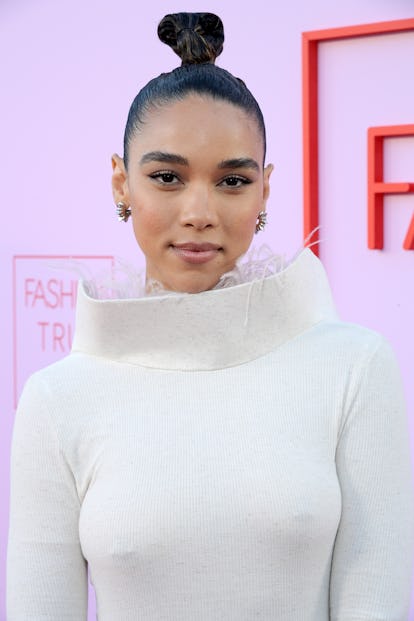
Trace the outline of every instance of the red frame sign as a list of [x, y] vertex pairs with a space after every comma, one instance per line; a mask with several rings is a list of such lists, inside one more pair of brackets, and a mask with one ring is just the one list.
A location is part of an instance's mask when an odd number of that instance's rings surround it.
[[[306, 32], [302, 33], [302, 80], [303, 102], [303, 171], [304, 193], [304, 239], [312, 237], [312, 250], [317, 254], [319, 236], [317, 228], [319, 224], [319, 186], [318, 133], [318, 47], [320, 42], [324, 42], [350, 38], [414, 31], [414, 18], [399, 20]], [[412, 222], [404, 243], [404, 249], [414, 249], [414, 223]], [[376, 207], [377, 221], [375, 225], [378, 233], [380, 208]], [[403, 184], [405, 189], [397, 191], [407, 192], [407, 186], [412, 184]], [[372, 226], [372, 212], [369, 226]], [[372, 230], [370, 234], [370, 244], [372, 241]]]

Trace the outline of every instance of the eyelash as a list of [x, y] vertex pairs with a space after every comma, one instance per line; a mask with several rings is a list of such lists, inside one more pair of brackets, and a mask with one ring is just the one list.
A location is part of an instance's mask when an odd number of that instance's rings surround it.
[[[167, 171], [161, 171], [154, 173], [150, 175], [149, 174], [150, 178], [158, 180], [165, 176], [170, 176], [174, 177], [178, 179], [178, 177], [174, 172], [166, 170]], [[163, 185], [173, 185], [170, 183], [166, 182], [162, 182]]]
[[244, 186], [252, 183], [253, 182], [249, 179], [239, 175], [230, 175], [226, 177], [219, 183], [223, 183], [225, 181], [230, 179], [235, 180], [241, 182], [241, 185], [233, 186], [234, 185], [229, 185], [226, 187], [232, 188], [236, 188]]
[[[173, 183], [162, 180], [162, 177], [167, 176], [173, 177], [179, 179], [178, 175], [172, 171], [167, 170], [163, 171], [159, 171], [148, 176], [152, 179], [160, 180], [161, 185], [174, 185]], [[231, 174], [233, 175], [229, 175], [220, 181], [220, 185], [221, 184], [229, 179], [234, 180], [241, 182], [241, 185], [227, 185], [228, 188], [239, 188], [245, 185], [251, 184], [252, 183], [251, 179], [238, 175]]]

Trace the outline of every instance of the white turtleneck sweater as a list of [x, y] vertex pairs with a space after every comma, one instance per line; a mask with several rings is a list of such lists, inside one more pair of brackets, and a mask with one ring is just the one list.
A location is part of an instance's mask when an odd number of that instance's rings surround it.
[[398, 371], [390, 346], [375, 332], [337, 320], [323, 266], [310, 250], [305, 250], [286, 269], [263, 280], [196, 294], [165, 295], [129, 300], [96, 300], [89, 295], [85, 283], [80, 282], [74, 348], [68, 357], [34, 374], [27, 382], [18, 407], [12, 445], [10, 529], [8, 551], [8, 621], [84, 621], [87, 613], [87, 565], [95, 588], [99, 621], [394, 621], [407, 621], [412, 572], [414, 515], [407, 423]]

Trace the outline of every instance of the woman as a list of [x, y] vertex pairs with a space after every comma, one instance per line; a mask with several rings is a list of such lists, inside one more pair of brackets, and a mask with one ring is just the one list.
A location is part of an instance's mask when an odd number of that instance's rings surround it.
[[213, 64], [224, 40], [221, 20], [212, 14], [167, 15], [159, 24], [159, 36], [182, 57], [182, 66], [149, 82], [133, 101], [125, 131], [124, 158], [113, 155], [113, 192], [121, 221], [131, 217], [135, 236], [146, 257], [145, 293], [130, 299], [100, 299], [100, 288], [92, 282], [80, 282], [75, 342], [70, 356], [33, 375], [26, 384], [19, 405], [13, 437], [11, 513], [8, 558], [8, 621], [87, 618], [87, 566], [95, 588], [100, 621], [218, 620], [339, 621], [374, 620], [407, 621], [413, 553], [413, 501], [407, 426], [398, 371], [391, 349], [382, 337], [368, 329], [338, 321], [323, 266], [308, 248], [285, 267], [241, 263], [253, 237], [265, 224], [271, 165], [265, 166], [265, 129], [259, 106], [243, 82]]

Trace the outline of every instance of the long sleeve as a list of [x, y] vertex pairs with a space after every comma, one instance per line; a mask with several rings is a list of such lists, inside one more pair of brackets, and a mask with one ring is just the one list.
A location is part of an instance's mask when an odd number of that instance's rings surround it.
[[350, 380], [344, 420], [339, 436], [336, 457], [337, 470], [342, 496], [342, 508], [340, 524], [335, 543], [332, 565], [330, 595], [331, 621], [407, 621], [412, 583], [412, 567], [414, 551], [414, 527], [413, 486], [410, 460], [408, 427], [399, 372], [393, 352], [387, 342], [382, 337], [366, 356]]
[[87, 618], [87, 565], [81, 551], [78, 532], [78, 522], [80, 505], [73, 476], [61, 450], [52, 418], [47, 411], [46, 403], [49, 399], [40, 379], [37, 374], [30, 378], [26, 384], [17, 410], [13, 433], [11, 456], [11, 479], [10, 522], [7, 561], [7, 621], [81, 621]]

